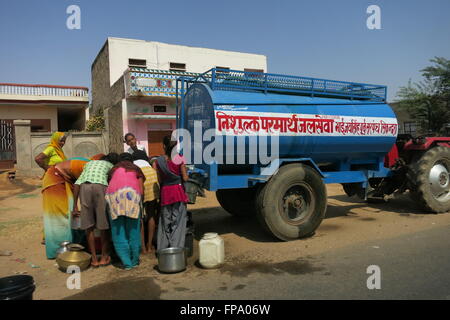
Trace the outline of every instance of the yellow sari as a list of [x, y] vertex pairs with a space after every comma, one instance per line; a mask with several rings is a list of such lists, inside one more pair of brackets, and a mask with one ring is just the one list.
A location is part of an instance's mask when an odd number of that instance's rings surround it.
[[[74, 207], [73, 188], [73, 182], [65, 179], [53, 165], [46, 172], [43, 179], [43, 187], [42, 192], [43, 198], [44, 220], [44, 226], [46, 253], [48, 259], [56, 258], [56, 251], [62, 241], [68, 241], [72, 242], [73, 238], [73, 233], [71, 227], [71, 213]], [[89, 161], [78, 160], [71, 160], [70, 166], [71, 174], [75, 179], [80, 176], [84, 166]]]

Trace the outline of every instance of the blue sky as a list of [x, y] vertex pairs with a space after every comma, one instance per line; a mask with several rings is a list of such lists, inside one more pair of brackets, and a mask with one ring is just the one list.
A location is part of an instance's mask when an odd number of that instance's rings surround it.
[[[212, 0], [168, 1], [117, 1], [95, 0], [86, 1], [46, 0], [35, 1], [11, 0], [0, 0], [0, 82], [32, 83], [91, 86], [90, 66], [108, 36], [131, 38], [202, 47], [263, 54], [267, 56], [269, 72], [318, 77], [331, 79], [389, 85], [388, 100], [392, 102], [399, 87], [407, 84], [410, 78], [414, 81], [420, 80], [419, 70], [429, 65], [429, 59], [440, 55], [450, 60], [450, 0], [413, 1], [399, 0], [336, 0], [294, 1], [238, 0], [216, 1]], [[69, 30], [66, 26], [66, 9], [71, 3], [81, 7], [81, 30]], [[366, 27], [367, 7], [374, 4], [381, 8], [381, 30], [370, 30]]]

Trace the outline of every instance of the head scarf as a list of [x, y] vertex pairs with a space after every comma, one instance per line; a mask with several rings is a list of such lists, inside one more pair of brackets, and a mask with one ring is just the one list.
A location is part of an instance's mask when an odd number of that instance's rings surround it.
[[62, 149], [59, 144], [59, 141], [64, 137], [64, 133], [62, 132], [54, 132], [52, 135], [50, 142], [48, 146], [49, 146], [53, 147], [60, 158], [64, 161], [66, 160], [66, 157], [63, 150]]

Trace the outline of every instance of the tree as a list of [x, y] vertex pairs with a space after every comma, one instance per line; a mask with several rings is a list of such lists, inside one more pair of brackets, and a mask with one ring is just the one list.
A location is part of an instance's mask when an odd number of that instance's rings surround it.
[[416, 120], [421, 129], [422, 133], [441, 135], [446, 133], [447, 127], [450, 122], [450, 60], [440, 57], [436, 57], [429, 61], [435, 64], [421, 70], [424, 79], [418, 83], [412, 83], [409, 81], [407, 87], [401, 87], [397, 95], [400, 99], [398, 101], [399, 107], [407, 111], [410, 115], [412, 119]]
[[105, 129], [105, 123], [103, 114], [103, 110], [99, 109], [86, 123], [86, 131], [101, 131]]

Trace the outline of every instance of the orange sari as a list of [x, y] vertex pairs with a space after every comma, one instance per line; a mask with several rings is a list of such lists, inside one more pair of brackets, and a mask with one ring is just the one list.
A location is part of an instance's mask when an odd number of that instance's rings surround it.
[[[74, 206], [73, 191], [73, 181], [66, 178], [54, 167], [50, 167], [46, 172], [43, 178], [43, 186], [42, 190], [44, 215], [44, 227], [46, 250], [46, 254], [48, 259], [56, 258], [56, 251], [62, 241], [68, 241], [72, 242], [71, 215]], [[79, 177], [82, 171], [84, 166], [87, 161], [77, 160], [70, 160], [70, 175], [75, 179]]]

